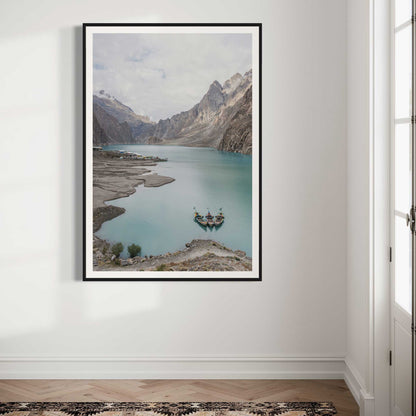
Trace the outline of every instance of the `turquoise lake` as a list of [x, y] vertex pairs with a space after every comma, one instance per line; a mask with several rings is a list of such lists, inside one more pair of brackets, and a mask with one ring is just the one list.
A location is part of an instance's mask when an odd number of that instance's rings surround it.
[[[114, 149], [130, 151], [149, 156], [168, 158], [168, 162], [162, 162], [148, 168], [153, 172], [174, 178], [174, 182], [155, 188], [146, 188], [142, 185], [138, 186], [135, 193], [128, 197], [108, 202], [108, 204], [125, 208], [126, 212], [122, 215], [104, 223], [96, 235], [112, 243], [122, 242], [126, 248], [123, 255], [127, 256], [126, 247], [133, 242], [142, 246], [142, 255], [157, 255], [183, 249], [186, 243], [194, 239], [213, 239], [234, 250], [239, 249], [252, 256], [252, 156], [219, 151], [209, 148], [197, 148], [174, 146], [136, 145], [115, 145], [103, 147], [107, 150]], [[219, 228], [210, 229], [199, 226], [194, 220], [194, 207], [204, 216], [209, 209], [214, 216], [222, 207], [225, 217], [224, 224]]]

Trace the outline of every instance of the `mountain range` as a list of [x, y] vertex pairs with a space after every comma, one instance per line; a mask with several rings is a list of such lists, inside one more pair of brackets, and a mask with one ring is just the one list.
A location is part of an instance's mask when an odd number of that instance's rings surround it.
[[139, 143], [179, 145], [201, 147], [211, 147], [226, 151], [251, 154], [252, 148], [252, 74], [251, 70], [243, 75], [236, 73], [222, 85], [218, 81], [214, 81], [200, 101], [189, 110], [180, 113], [156, 123], [151, 121], [149, 117], [136, 114], [132, 109], [104, 91], [95, 94], [93, 98], [93, 139], [94, 145], [129, 143]]

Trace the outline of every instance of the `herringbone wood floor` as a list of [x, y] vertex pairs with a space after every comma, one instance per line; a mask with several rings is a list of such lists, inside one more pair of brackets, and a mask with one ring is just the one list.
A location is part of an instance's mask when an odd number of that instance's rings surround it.
[[359, 412], [356, 404], [344, 381], [340, 380], [0, 380], [0, 401], [147, 401], [226, 401], [230, 402], [247, 401], [332, 401], [336, 407], [340, 416], [358, 416]]

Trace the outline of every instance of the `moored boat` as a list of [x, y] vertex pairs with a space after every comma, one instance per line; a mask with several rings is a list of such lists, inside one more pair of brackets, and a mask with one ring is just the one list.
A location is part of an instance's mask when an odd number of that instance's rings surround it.
[[207, 222], [197, 211], [195, 211], [194, 218], [195, 221], [199, 224], [204, 227], [206, 227], [208, 223]]
[[224, 221], [224, 216], [221, 210], [217, 216], [216, 214], [214, 222], [216, 227], [218, 227], [222, 225]]
[[208, 214], [206, 216], [207, 222], [209, 227], [213, 227], [215, 225], [214, 220], [214, 218], [210, 212], [208, 210]]

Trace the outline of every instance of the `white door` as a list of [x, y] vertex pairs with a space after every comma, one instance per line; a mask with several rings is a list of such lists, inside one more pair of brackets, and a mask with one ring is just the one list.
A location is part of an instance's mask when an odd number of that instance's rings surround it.
[[393, 16], [394, 27], [393, 50], [394, 63], [393, 68], [393, 98], [392, 165], [392, 231], [391, 235], [392, 243], [392, 261], [391, 274], [392, 278], [391, 323], [391, 412], [392, 416], [412, 416], [412, 266], [413, 258], [412, 254], [413, 246], [412, 239], [416, 238], [411, 230], [412, 222], [409, 223], [409, 214], [414, 203], [412, 199], [413, 178], [412, 173], [412, 156], [413, 152], [412, 137], [412, 100], [413, 37], [412, 8], [412, 0], [395, 0]]

